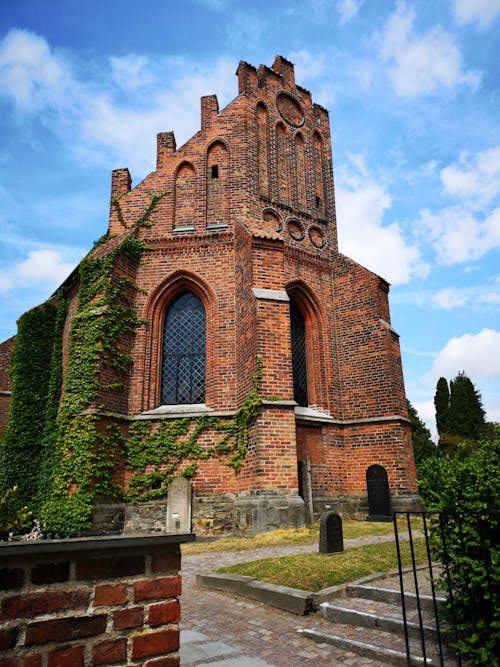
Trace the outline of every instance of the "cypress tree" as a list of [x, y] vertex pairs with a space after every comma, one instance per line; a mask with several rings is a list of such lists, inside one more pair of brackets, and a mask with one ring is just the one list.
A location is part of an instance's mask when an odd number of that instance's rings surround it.
[[448, 432], [447, 423], [448, 423], [450, 406], [450, 394], [447, 380], [443, 377], [440, 377], [437, 383], [434, 400], [437, 430], [440, 438]]
[[471, 440], [477, 441], [485, 431], [485, 412], [483, 408], [480, 393], [476, 390], [472, 381], [466, 375], [462, 370], [450, 383], [450, 407], [447, 427], [450, 434]]
[[436, 386], [436, 392], [434, 395], [434, 405], [436, 412], [436, 425], [439, 439], [438, 443], [439, 447], [443, 452], [453, 447], [448, 430], [448, 422], [450, 415], [450, 392], [446, 378], [440, 377]]

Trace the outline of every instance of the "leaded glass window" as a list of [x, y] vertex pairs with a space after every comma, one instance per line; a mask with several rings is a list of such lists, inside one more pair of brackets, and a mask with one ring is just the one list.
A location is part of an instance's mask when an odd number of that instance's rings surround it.
[[164, 326], [163, 347], [162, 384], [161, 402], [167, 405], [204, 403], [205, 399], [206, 330], [206, 317], [203, 305], [198, 297], [191, 293], [184, 293], [173, 302], [167, 312]]
[[304, 318], [301, 313], [294, 303], [290, 301], [291, 333], [292, 363], [294, 394], [294, 399], [299, 406], [308, 407], [307, 377], [305, 326]]

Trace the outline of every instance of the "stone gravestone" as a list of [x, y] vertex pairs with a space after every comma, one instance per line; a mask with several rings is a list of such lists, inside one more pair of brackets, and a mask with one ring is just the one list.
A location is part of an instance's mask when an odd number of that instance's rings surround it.
[[167, 518], [166, 523], [167, 533], [192, 533], [191, 522], [192, 490], [190, 481], [183, 477], [177, 477], [168, 485], [167, 506]]
[[329, 511], [322, 514], [320, 520], [319, 554], [327, 554], [340, 552], [344, 551], [343, 544], [342, 519], [338, 513], [331, 511]]
[[387, 473], [384, 467], [380, 465], [371, 465], [366, 472], [366, 479], [368, 495], [368, 501], [369, 513], [368, 520], [375, 521], [389, 521], [392, 519], [391, 512], [391, 503], [389, 486]]

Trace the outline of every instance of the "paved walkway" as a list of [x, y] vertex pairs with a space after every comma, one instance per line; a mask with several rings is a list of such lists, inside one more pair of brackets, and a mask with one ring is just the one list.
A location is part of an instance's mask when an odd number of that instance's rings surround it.
[[[210, 572], [220, 567], [246, 561], [315, 551], [315, 545], [264, 548], [248, 551], [217, 552], [197, 555], [183, 555], [182, 564], [183, 579], [181, 637], [181, 667], [209, 666], [214, 667], [295, 667], [307, 665], [317, 667], [332, 667], [336, 665], [349, 665], [357, 667], [380, 667], [384, 664], [326, 644], [317, 644], [298, 634], [297, 629], [313, 627], [331, 632], [332, 626], [317, 614], [301, 617], [255, 602], [216, 591], [205, 590], [197, 587], [194, 580], [196, 573]], [[392, 535], [344, 540], [345, 547], [392, 540]], [[363, 629], [344, 626], [343, 632], [359, 640], [363, 640]]]

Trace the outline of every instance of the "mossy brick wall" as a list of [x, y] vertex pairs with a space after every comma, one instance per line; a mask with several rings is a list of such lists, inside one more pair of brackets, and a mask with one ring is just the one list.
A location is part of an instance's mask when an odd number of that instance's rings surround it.
[[191, 535], [161, 536], [90, 538], [22, 543], [8, 543], [0, 546], [0, 667], [76, 667], [104, 665], [140, 665], [144, 667], [175, 667], [179, 665], [179, 632], [181, 583], [180, 568], [180, 543], [192, 540]]
[[0, 344], [0, 437], [5, 429], [7, 423], [10, 401], [10, 381], [9, 372], [10, 358], [15, 338], [13, 337]]

